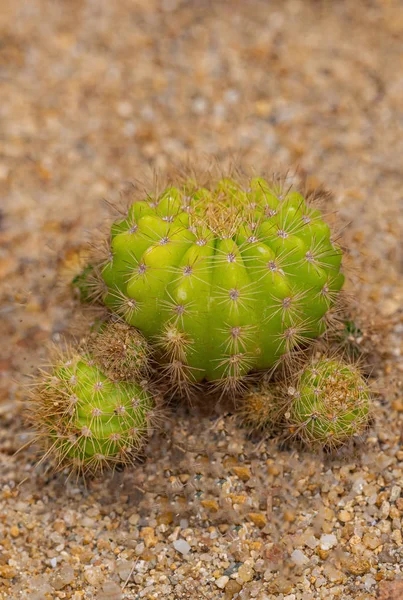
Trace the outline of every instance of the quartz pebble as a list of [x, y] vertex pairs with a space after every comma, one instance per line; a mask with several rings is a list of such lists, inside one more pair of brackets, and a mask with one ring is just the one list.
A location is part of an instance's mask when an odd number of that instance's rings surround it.
[[380, 546], [382, 542], [380, 538], [378, 536], [367, 533], [363, 536], [363, 542], [367, 548], [373, 550]]
[[50, 583], [52, 587], [56, 590], [60, 590], [73, 581], [74, 577], [74, 570], [72, 566], [65, 564], [58, 569], [50, 578]]
[[345, 523], [349, 522], [353, 519], [353, 515], [350, 511], [344, 510], [343, 510], [339, 512], [338, 517], [341, 522]]
[[394, 502], [400, 497], [401, 493], [401, 487], [397, 485], [396, 485], [392, 487], [389, 499], [392, 504]]
[[225, 588], [229, 580], [229, 577], [227, 576], [222, 576], [216, 580], [215, 583], [215, 584], [218, 588], [223, 589]]
[[239, 567], [238, 572], [237, 574], [239, 579], [243, 582], [248, 582], [252, 580], [253, 578], [253, 570], [252, 566], [248, 563], [244, 563], [243, 565]]
[[291, 554], [291, 559], [295, 565], [300, 566], [302, 566], [309, 562], [309, 558], [300, 550], [296, 549]]
[[116, 570], [121, 580], [125, 582], [128, 578], [133, 569], [133, 562], [123, 559], [122, 559], [117, 562], [116, 566]]
[[122, 600], [122, 593], [121, 589], [119, 585], [112, 581], [106, 581], [103, 585], [101, 590], [99, 591], [97, 596], [97, 600]]
[[190, 552], [191, 548], [191, 547], [187, 541], [181, 538], [173, 542], [173, 546], [177, 552], [181, 553], [182, 555], [186, 555]]
[[323, 534], [320, 538], [320, 546], [322, 550], [329, 550], [337, 545], [337, 539], [335, 535], [333, 534]]

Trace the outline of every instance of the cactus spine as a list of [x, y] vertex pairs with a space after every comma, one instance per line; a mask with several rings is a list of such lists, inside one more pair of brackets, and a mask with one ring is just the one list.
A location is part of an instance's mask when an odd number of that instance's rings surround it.
[[277, 385], [262, 381], [255, 384], [249, 385], [245, 393], [239, 398], [237, 411], [240, 422], [246, 427], [254, 432], [261, 432], [270, 433], [278, 426], [281, 420], [284, 408], [280, 400], [280, 391]]
[[147, 341], [141, 333], [123, 321], [111, 320], [101, 326], [99, 332], [90, 338], [89, 346], [93, 357], [97, 363], [108, 376], [115, 381], [124, 380], [138, 380], [147, 377], [150, 371], [150, 360], [151, 350]]

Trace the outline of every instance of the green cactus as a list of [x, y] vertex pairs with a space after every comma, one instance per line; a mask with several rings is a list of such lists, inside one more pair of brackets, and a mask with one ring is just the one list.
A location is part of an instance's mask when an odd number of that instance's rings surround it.
[[52, 457], [57, 469], [67, 467], [82, 473], [94, 473], [108, 467], [123, 463], [131, 462], [146, 441], [156, 419], [156, 410], [155, 399], [143, 382], [115, 382], [105, 376], [89, 355], [73, 352], [58, 358], [52, 371], [43, 376], [36, 389], [29, 407], [29, 420], [37, 432], [37, 437], [46, 448], [46, 456]]
[[303, 371], [295, 387], [289, 390], [291, 401], [286, 415], [292, 431], [310, 445], [317, 445], [323, 447], [336, 447], [342, 445], [352, 437], [362, 434], [367, 426], [370, 416], [370, 391], [357, 366], [345, 363], [336, 358], [321, 358], [310, 365]]
[[245, 374], [252, 370], [266, 369], [276, 364], [282, 356], [324, 332], [327, 313], [333, 305], [344, 281], [340, 268], [342, 255], [340, 248], [331, 240], [329, 226], [323, 221], [320, 211], [310, 205], [301, 194], [285, 187], [279, 180], [271, 183], [256, 177], [249, 181], [246, 190], [233, 180], [223, 179], [211, 190], [189, 183], [180, 188], [170, 187], [161, 194], [133, 203], [124, 219], [114, 223], [111, 230], [110, 254], [101, 267], [103, 283], [107, 290], [103, 298], [106, 305], [143, 333], [158, 349], [159, 357], [171, 379], [178, 385], [205, 380], [219, 382], [226, 389], [233, 389]]

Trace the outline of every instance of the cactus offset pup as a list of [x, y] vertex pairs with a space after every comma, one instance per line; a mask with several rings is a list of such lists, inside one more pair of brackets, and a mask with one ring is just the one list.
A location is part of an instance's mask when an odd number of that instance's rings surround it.
[[233, 180], [223, 179], [210, 190], [188, 182], [181, 187], [169, 187], [163, 193], [133, 202], [126, 217], [114, 223], [111, 230], [110, 255], [101, 266], [105, 304], [139, 330], [157, 350], [157, 356], [174, 384], [180, 388], [204, 379], [217, 382], [225, 389], [236, 389], [243, 376], [251, 371], [271, 368], [285, 355], [323, 333], [326, 327], [326, 315], [333, 305], [345, 279], [340, 271], [342, 252], [332, 240], [329, 228], [319, 212], [297, 191], [286, 188], [283, 182], [254, 178], [244, 188]]
[[253, 432], [259, 432], [272, 433], [275, 428], [279, 425], [284, 412], [284, 403], [281, 402], [281, 395], [278, 386], [272, 383], [268, 383], [261, 381], [249, 385], [244, 393], [238, 401], [237, 412], [240, 423]]
[[292, 431], [309, 445], [324, 447], [336, 447], [345, 443], [352, 437], [361, 435], [366, 429], [370, 416], [370, 391], [358, 368], [351, 364], [345, 363], [336, 358], [332, 359], [323, 358], [314, 362], [303, 371], [295, 388], [291, 388], [291, 400], [288, 410], [287, 417]]
[[46, 375], [37, 387], [30, 404], [29, 419], [37, 431], [37, 438], [45, 447], [47, 456], [51, 457], [57, 469], [67, 467], [80, 473], [93, 473], [118, 464], [131, 462], [147, 440], [155, 419], [155, 404], [153, 396], [142, 384], [131, 382], [114, 382], [106, 376], [88, 355], [72, 352], [57, 360], [51, 373]]

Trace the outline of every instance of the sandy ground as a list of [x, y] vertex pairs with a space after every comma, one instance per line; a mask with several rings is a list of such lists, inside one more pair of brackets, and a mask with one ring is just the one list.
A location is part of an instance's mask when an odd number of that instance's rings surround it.
[[[403, 420], [402, 380], [403, 222], [403, 78], [403, 6], [397, 0], [305, 1], [109, 0], [17, 0], [0, 6], [0, 241], [1, 322], [0, 439], [1, 473], [0, 512], [0, 597], [15, 600], [75, 599], [281, 599], [285, 600], [403, 598], [403, 450], [400, 445]], [[154, 170], [167, 171], [173, 161], [213, 156], [222, 162], [233, 156], [258, 171], [297, 167], [311, 185], [323, 184], [332, 189], [356, 270], [349, 283], [358, 301], [368, 300], [368, 319], [377, 316], [387, 320], [377, 349], [381, 359], [374, 373], [383, 392], [377, 403], [377, 421], [365, 442], [331, 457], [251, 441], [230, 415], [197, 417], [190, 410], [166, 426], [166, 432], [151, 442], [144, 461], [134, 468], [83, 484], [35, 467], [36, 449], [13, 453], [30, 438], [20, 412], [28, 375], [48, 357], [48, 342], [57, 342], [74, 321], [71, 299], [61, 299], [55, 288], [66, 252], [83, 244], [109, 213], [102, 198], [113, 198], [124, 183]]]

